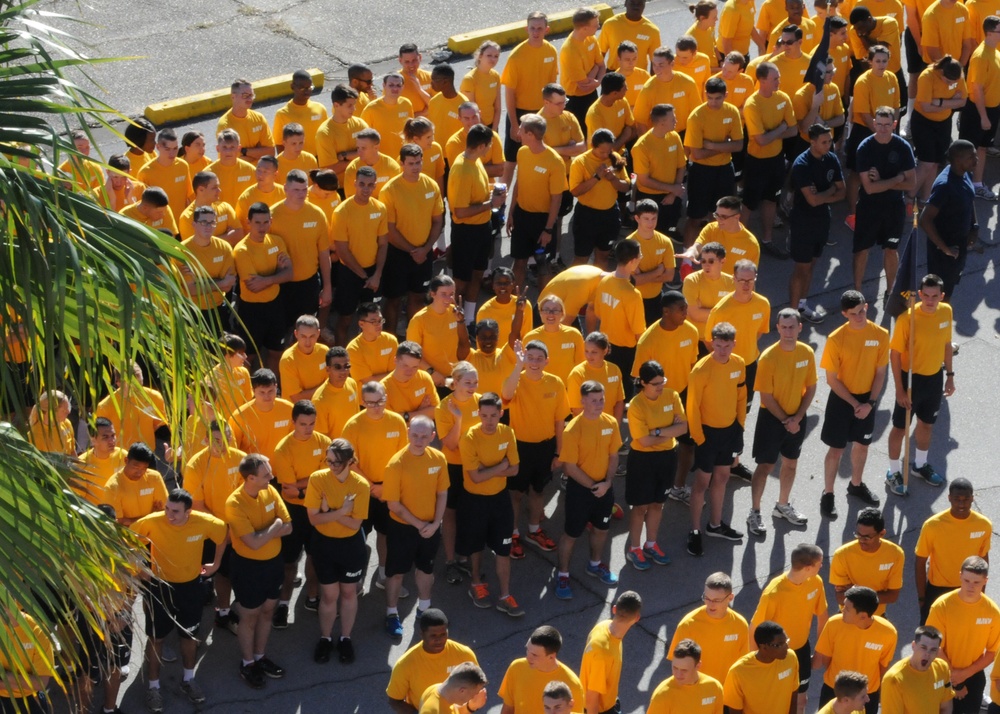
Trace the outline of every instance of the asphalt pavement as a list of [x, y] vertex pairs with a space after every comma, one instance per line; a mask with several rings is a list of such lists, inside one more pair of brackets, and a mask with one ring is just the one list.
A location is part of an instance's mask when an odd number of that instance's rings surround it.
[[[626, 638], [621, 697], [624, 713], [643, 712], [652, 690], [670, 673], [664, 650], [682, 614], [700, 605], [703, 579], [715, 570], [731, 573], [736, 587], [735, 608], [749, 619], [766, 582], [786, 567], [790, 550], [800, 542], [816, 542], [828, 554], [853, 537], [855, 515], [863, 505], [845, 496], [848, 474], [843, 466], [835, 489], [840, 518], [832, 522], [819, 516], [824, 453], [817, 431], [829, 391], [821, 375], [792, 496], [793, 504], [809, 518], [808, 526], [797, 528], [769, 516], [777, 488], [776, 477], [770, 478], [762, 505], [768, 535], [732, 543], [706, 538], [704, 558], [695, 559], [683, 551], [690, 518], [684, 505], [668, 500], [659, 540], [674, 562], [640, 574], [625, 563], [626, 525], [620, 521], [612, 524], [609, 561], [622, 580], [616, 589], [584, 576], [586, 543], [577, 545], [572, 567], [574, 600], [566, 602], [555, 599], [555, 555], [527, 548], [527, 558], [513, 565], [512, 590], [527, 614], [515, 622], [496, 611], [475, 609], [463, 586], [446, 584], [441, 563], [433, 603], [451, 616], [451, 637], [472, 647], [490, 679], [488, 713], [501, 711], [496, 692], [508, 662], [521, 655], [530, 630], [544, 623], [556, 626], [565, 637], [561, 659], [577, 669], [589, 629], [608, 614], [615, 593], [634, 588], [644, 597], [643, 618]], [[397, 45], [411, 39], [428, 48], [442, 45], [449, 34], [518, 19], [535, 7], [522, 0], [506, 0], [497, 7], [426, 0], [397, 4], [343, 0], [259, 0], [196, 5], [182, 0], [135, 0], [123, 15], [119, 2], [92, 0], [86, 7], [67, 0], [46, 1], [45, 9], [80, 13], [96, 25], [71, 28], [91, 43], [93, 56], [144, 54], [146, 59], [100, 66], [93, 74], [106, 91], [105, 101], [133, 115], [150, 102], [227, 86], [235, 75], [256, 79], [316, 65], [327, 71], [329, 89], [351, 61], [368, 60], [377, 74], [394, 68]], [[358, 660], [352, 665], [314, 665], [311, 655], [317, 635], [316, 614], [303, 610], [301, 592], [295, 593], [289, 629], [273, 633], [268, 654], [289, 671], [284, 680], [270, 680], [263, 692], [252, 691], [239, 680], [236, 639], [226, 631], [210, 631], [210, 610], [205, 610], [206, 646], [201, 649], [197, 676], [209, 694], [203, 709], [215, 712], [385, 712], [384, 690], [392, 663], [414, 642], [415, 599], [400, 601], [405, 633], [402, 642], [392, 642], [382, 630], [384, 594], [376, 589], [362, 598], [354, 638]], [[990, 443], [1000, 434], [995, 376], [1000, 365], [1000, 292], [997, 288], [997, 204], [976, 201], [982, 238], [993, 244], [981, 254], [971, 253], [963, 280], [954, 295], [957, 391], [943, 406], [935, 431], [929, 460], [949, 481], [962, 475], [976, 484], [976, 508], [992, 518], [999, 512], [1000, 484]], [[886, 441], [894, 389], [890, 380], [879, 406], [865, 480], [884, 502], [888, 536], [908, 553], [903, 593], [887, 613], [899, 631], [900, 653], [906, 653], [917, 618], [911, 555], [921, 524], [929, 515], [947, 507], [946, 492], [915, 480], [906, 499], [887, 494], [882, 486], [887, 465]], [[801, 338], [821, 354], [827, 335], [840, 324], [839, 295], [851, 285], [851, 233], [842, 225], [845, 209], [834, 205], [833, 245], [826, 248], [814, 276], [811, 296], [831, 313], [821, 325], [806, 325]], [[773, 314], [786, 302], [791, 263], [763, 257], [757, 289], [771, 301]], [[646, 9], [668, 39], [683, 33], [693, 20], [684, 3], [653, 0]], [[733, 478], [729, 485], [725, 519], [741, 531], [749, 508], [750, 486]], [[870, 318], [888, 326], [879, 298], [886, 287], [877, 274], [878, 254], [871, 257], [864, 291], [871, 301]], [[178, 691], [180, 665], [165, 665], [162, 676], [168, 712], [193, 709]], [[134, 666], [121, 703], [125, 711], [143, 710], [144, 687]], [[562, 529], [561, 493], [549, 488], [547, 532], [556, 536]], [[99, 132], [96, 145], [107, 155], [121, 149], [119, 140]], [[213, 135], [217, 116], [179, 126]], [[989, 159], [987, 181], [1000, 182], [1000, 160]], [[820, 677], [814, 677], [808, 713], [815, 711]], [[747, 421], [747, 454], [759, 399]], [[281, 102], [258, 108], [271, 118]], [[552, 12], [573, 7], [558, 2], [544, 8]], [[625, 491], [621, 478], [614, 485], [621, 502]], [[762, 348], [777, 339], [773, 331], [761, 340]], [[455, 64], [460, 73], [470, 65], [465, 58]], [[777, 240], [787, 238], [787, 230], [776, 230]]]

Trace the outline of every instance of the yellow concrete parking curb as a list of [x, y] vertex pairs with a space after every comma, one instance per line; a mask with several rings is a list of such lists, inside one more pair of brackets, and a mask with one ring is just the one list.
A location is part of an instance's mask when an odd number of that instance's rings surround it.
[[[156, 125], [182, 121], [201, 116], [227, 110], [231, 105], [229, 88], [225, 88], [149, 105], [144, 109], [144, 116]], [[291, 95], [290, 86], [292, 73], [252, 82], [257, 101], [266, 101]], [[325, 76], [320, 69], [307, 70], [312, 77], [315, 86], [319, 91], [323, 88]]]
[[[502, 46], [509, 46], [527, 39], [525, 20], [451, 36], [448, 41], [448, 48], [453, 52], [466, 55], [470, 55], [487, 39], [493, 40]], [[550, 34], [557, 34], [570, 31], [572, 27], [572, 17], [575, 11], [566, 11], [549, 15]], [[612, 16], [614, 11], [610, 6], [604, 3], [588, 6], [598, 11], [603, 22]]]

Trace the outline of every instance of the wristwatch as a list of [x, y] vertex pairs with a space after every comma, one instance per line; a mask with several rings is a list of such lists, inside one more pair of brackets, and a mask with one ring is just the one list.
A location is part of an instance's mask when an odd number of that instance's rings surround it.
[[653, 430], [653, 435], [657, 437], [659, 437], [661, 434], [661, 429], [659, 428], [657, 428]]
[[240, 152], [243, 157], [246, 157], [247, 155], [248, 150], [247, 147], [242, 147]]
[[542, 229], [543, 234], [544, 233], [551, 234], [553, 233], [553, 228], [547, 227], [546, 227]]

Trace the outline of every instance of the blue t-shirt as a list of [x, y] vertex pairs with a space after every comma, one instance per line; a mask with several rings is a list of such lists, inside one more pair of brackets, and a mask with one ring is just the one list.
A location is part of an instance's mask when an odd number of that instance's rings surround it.
[[833, 184], [844, 180], [840, 163], [835, 153], [831, 151], [818, 159], [807, 149], [794, 160], [791, 170], [791, 185], [794, 190], [793, 218], [818, 219], [830, 220], [830, 204], [823, 204], [819, 206], [810, 206], [802, 192], [803, 188], [814, 186], [818, 194], [828, 190]]
[[[879, 143], [874, 135], [866, 138], [859, 145], [856, 156], [856, 167], [859, 175], [866, 173], [872, 168], [877, 169], [881, 181], [888, 179], [915, 168], [915, 160], [912, 148], [907, 142], [894, 133], [887, 144]], [[862, 183], [858, 200], [862, 202], [876, 202], [880, 205], [897, 204], [904, 202], [903, 190], [894, 189], [875, 194], [866, 194]]]
[[974, 205], [975, 201], [974, 187], [969, 175], [953, 172], [949, 165], [933, 181], [928, 203], [938, 208], [938, 214], [934, 219], [935, 226], [942, 240], [949, 246], [959, 246], [964, 252], [970, 230], [977, 224]]

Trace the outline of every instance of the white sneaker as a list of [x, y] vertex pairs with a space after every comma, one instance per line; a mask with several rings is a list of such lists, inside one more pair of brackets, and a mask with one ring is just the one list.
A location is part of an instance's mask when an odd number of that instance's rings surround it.
[[826, 316], [825, 312], [817, 306], [815, 309], [810, 307], [804, 303], [800, 303], [798, 310], [803, 320], [814, 324], [818, 324], [823, 322]]
[[671, 487], [667, 494], [668, 498], [685, 504], [686, 505], [690, 505], [691, 489], [685, 486], [686, 487]]
[[992, 147], [988, 147], [986, 151], [987, 155], [991, 157], [1000, 157], [1000, 147], [994, 146]]
[[990, 201], [997, 201], [997, 195], [990, 190], [985, 184], [975, 187], [975, 196], [978, 198]]
[[776, 504], [771, 514], [775, 518], [783, 518], [793, 525], [797, 526], [806, 525], [808, 521], [807, 517], [797, 511], [791, 503], [787, 504]]
[[760, 536], [766, 534], [766, 527], [764, 524], [760, 511], [751, 508], [746, 521], [748, 532], [754, 535]]

